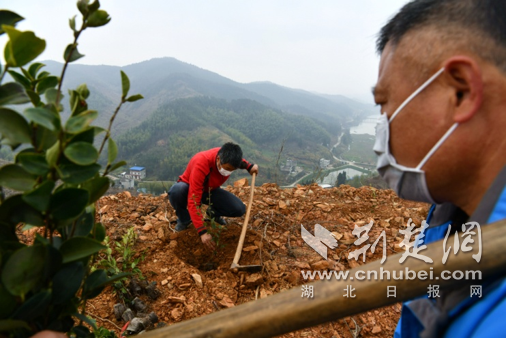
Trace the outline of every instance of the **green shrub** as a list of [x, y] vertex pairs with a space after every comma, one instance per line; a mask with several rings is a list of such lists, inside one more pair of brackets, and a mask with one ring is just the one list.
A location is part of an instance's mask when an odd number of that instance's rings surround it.
[[[121, 71], [122, 97], [107, 129], [90, 125], [98, 115], [97, 111], [89, 109], [86, 101], [90, 93], [85, 83], [69, 92], [70, 116], [66, 122], [62, 121], [62, 84], [68, 64], [83, 57], [77, 49], [79, 36], [86, 29], [106, 25], [110, 20], [108, 13], [101, 9], [99, 1], [78, 0], [77, 6], [81, 15], [81, 27], [76, 29], [76, 16], [69, 20], [75, 40], [67, 46], [63, 54], [65, 62], [60, 76], [55, 76], [43, 71], [44, 64], [33, 62], [44, 50], [47, 43], [30, 31], [19, 31], [14, 26], [24, 18], [5, 9], [0, 11], [0, 33], [9, 36], [4, 50], [5, 64], [0, 70], [0, 147], [14, 150], [14, 163], [3, 166], [0, 172], [0, 336], [27, 337], [46, 329], [69, 333], [70, 336], [87, 337], [94, 334], [83, 323], [97, 330], [95, 323], [86, 314], [86, 301], [99, 295], [106, 285], [123, 278], [125, 274], [108, 277], [105, 270], [91, 271], [92, 257], [104, 248], [105, 228], [101, 223], [95, 223], [95, 203], [109, 188], [110, 182], [106, 175], [126, 163], [115, 161], [117, 150], [115, 142], [109, 137], [112, 124], [122, 104], [142, 99], [141, 95], [128, 96], [129, 78]], [[18, 239], [17, 232], [22, 225], [40, 228], [32, 245], [25, 245]], [[108, 161], [105, 170], [96, 162], [107, 142]], [[104, 132], [100, 149], [95, 149], [94, 142]], [[15, 191], [15, 195], [5, 198], [3, 188]], [[8, 72], [15, 82], [2, 83]], [[22, 114], [12, 106], [24, 104]]]
[[[107, 249], [100, 253], [98, 266], [104, 268], [108, 276], [113, 277], [113, 276], [126, 273], [134, 276], [140, 279], [145, 279], [141, 271], [138, 267], [139, 262], [144, 261], [145, 257], [145, 251], [135, 259], [136, 252], [133, 248], [138, 237], [134, 228], [132, 227], [124, 234], [121, 241], [116, 241], [111, 243], [110, 238], [106, 236], [104, 243]], [[132, 300], [129, 294], [126, 284], [127, 278], [122, 278], [112, 284], [115, 293], [122, 302], [131, 302]], [[113, 255], [113, 247], [115, 252], [121, 257], [117, 260]]]

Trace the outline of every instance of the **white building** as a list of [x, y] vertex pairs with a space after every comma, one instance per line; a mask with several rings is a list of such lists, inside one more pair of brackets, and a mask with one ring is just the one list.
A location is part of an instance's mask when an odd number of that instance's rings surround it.
[[320, 168], [324, 169], [328, 167], [326, 166], [329, 166], [330, 162], [330, 160], [326, 160], [325, 158], [321, 158], [320, 161]]
[[146, 176], [146, 171], [145, 167], [136, 166], [129, 168], [129, 176], [134, 179], [140, 180], [145, 178]]
[[133, 179], [126, 179], [124, 178], [120, 180], [120, 185], [121, 183], [122, 188], [127, 189], [131, 189], [135, 187], [135, 180]]

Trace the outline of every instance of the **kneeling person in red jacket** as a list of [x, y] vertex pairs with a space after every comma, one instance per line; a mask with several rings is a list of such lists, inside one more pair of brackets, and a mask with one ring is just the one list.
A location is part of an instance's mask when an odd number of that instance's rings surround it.
[[176, 227], [176, 231], [185, 230], [192, 221], [201, 238], [202, 242], [210, 249], [215, 249], [215, 244], [210, 234], [208, 234], [202, 216], [197, 212], [202, 203], [209, 205], [206, 213], [209, 218], [222, 225], [226, 225], [226, 221], [221, 217], [241, 217], [245, 212], [246, 207], [243, 202], [233, 194], [219, 187], [226, 181], [235, 169], [246, 169], [251, 175], [254, 173], [258, 174], [258, 166], [243, 159], [242, 151], [239, 145], [230, 142], [225, 144], [220, 148], [215, 148], [200, 152], [193, 156], [186, 169], [169, 191], [169, 200], [176, 212], [178, 218]]

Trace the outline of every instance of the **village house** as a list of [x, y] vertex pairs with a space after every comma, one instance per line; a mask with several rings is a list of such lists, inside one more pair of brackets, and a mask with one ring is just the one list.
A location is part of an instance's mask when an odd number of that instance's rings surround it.
[[145, 167], [135, 166], [134, 166], [129, 169], [129, 174], [124, 176], [127, 178], [130, 178], [138, 180], [144, 179], [146, 176], [146, 171]]

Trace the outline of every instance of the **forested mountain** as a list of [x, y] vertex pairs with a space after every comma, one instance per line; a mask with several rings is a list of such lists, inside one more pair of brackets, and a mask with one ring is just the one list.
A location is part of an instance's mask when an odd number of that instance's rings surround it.
[[[64, 83], [66, 88], [73, 88], [82, 83], [87, 83], [92, 94], [89, 100], [90, 106], [102, 113], [97, 123], [105, 126], [120, 99], [120, 82], [119, 69], [125, 71], [131, 79], [131, 92], [141, 93], [145, 99], [126, 106], [122, 110], [118, 117], [113, 130], [115, 135], [139, 124], [161, 106], [177, 99], [199, 96], [210, 96], [227, 100], [248, 99], [256, 101], [272, 108], [281, 110], [288, 113], [313, 117], [328, 123], [340, 123], [349, 121], [363, 113], [362, 109], [301, 90], [292, 89], [268, 82], [258, 82], [246, 84], [242, 84], [226, 78], [217, 74], [177, 60], [173, 58], [158, 58], [123, 67], [111, 66], [95, 66], [75, 64], [70, 64]], [[59, 75], [62, 64], [52, 61], [44, 61], [47, 71]]]
[[326, 123], [304, 116], [296, 116], [266, 106], [251, 100], [243, 99], [228, 101], [221, 99], [200, 96], [193, 98], [176, 100], [159, 108], [148, 118], [138, 126], [127, 131], [116, 139], [120, 151], [119, 156], [126, 159], [132, 164], [142, 165], [149, 168], [148, 176], [158, 179], [173, 179], [183, 172], [189, 160], [196, 152], [220, 146], [229, 140], [240, 144], [247, 159], [261, 165], [265, 179], [273, 179], [277, 157], [284, 139], [283, 158], [290, 157], [309, 167], [317, 164], [320, 157], [331, 157], [328, 147], [331, 141], [331, 130], [336, 130], [340, 126]]
[[[344, 125], [368, 115], [367, 106], [341, 96], [324, 96], [301, 90], [288, 88], [269, 82], [239, 83], [207, 70], [170, 58], [158, 58], [123, 67], [70, 64], [64, 79], [64, 95], [68, 97], [67, 90], [86, 82], [91, 94], [87, 101], [89, 107], [100, 112], [99, 117], [93, 124], [106, 127], [121, 98], [120, 69], [129, 75], [131, 86], [130, 93], [141, 93], [145, 99], [123, 106], [113, 125], [113, 137], [117, 138], [120, 156], [129, 161], [130, 165], [136, 164], [148, 167], [148, 176], [155, 179], [172, 179], [181, 174], [189, 158], [198, 151], [221, 145], [227, 141], [235, 141], [242, 146], [247, 157], [265, 168], [263, 179], [273, 179], [277, 172], [276, 162], [281, 147], [284, 143], [283, 155], [280, 160], [280, 164], [288, 158], [296, 160], [310, 170], [315, 167], [321, 157], [332, 158], [327, 146], [336, 141]], [[54, 61], [43, 61], [46, 65], [44, 70], [56, 75], [60, 75], [62, 64]], [[65, 120], [70, 109], [66, 106], [62, 116]], [[0, 157], [12, 158], [12, 154], [0, 153]], [[64, 98], [63, 104], [67, 105], [68, 98]]]
[[[316, 94], [326, 99], [338, 104], [349, 107], [349, 108], [363, 116], [367, 116], [372, 115], [379, 114], [379, 109], [372, 104], [363, 103], [349, 98], [345, 96], [340, 95]], [[372, 100], [372, 95], [371, 98]]]

